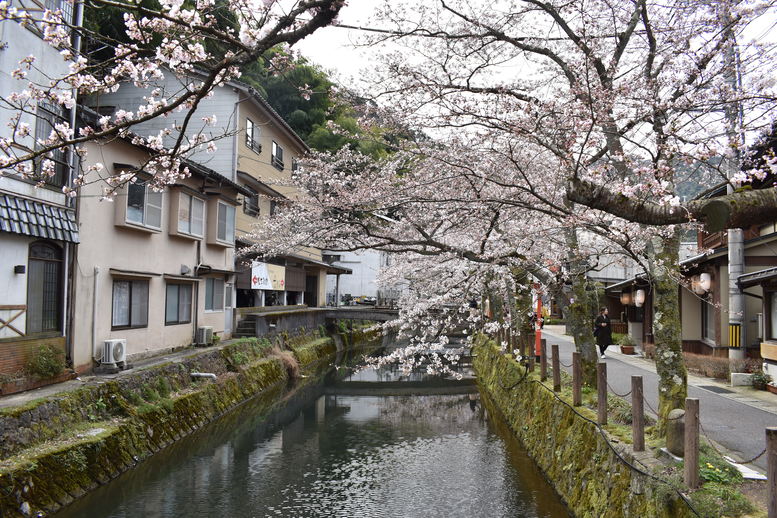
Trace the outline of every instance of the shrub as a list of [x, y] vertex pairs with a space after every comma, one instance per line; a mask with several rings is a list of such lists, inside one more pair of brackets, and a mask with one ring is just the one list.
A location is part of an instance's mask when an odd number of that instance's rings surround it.
[[644, 354], [647, 359], [655, 360], [656, 358], [656, 348], [654, 344], [650, 343], [645, 343], [644, 342], [643, 347]]
[[298, 361], [290, 351], [282, 350], [279, 345], [274, 345], [269, 352], [268, 357], [280, 359], [288, 374], [290, 379], [296, 379], [300, 377], [300, 369]]
[[704, 376], [721, 379], [729, 379], [730, 367], [728, 358], [709, 356], [711, 355], [701, 355], [688, 353], [684, 353], [685, 363], [688, 370]]
[[62, 373], [65, 368], [64, 352], [53, 345], [40, 345], [34, 352], [26, 364], [25, 369], [28, 374], [45, 379], [52, 378]]
[[623, 334], [616, 343], [622, 346], [635, 346], [635, 342], [629, 334]]

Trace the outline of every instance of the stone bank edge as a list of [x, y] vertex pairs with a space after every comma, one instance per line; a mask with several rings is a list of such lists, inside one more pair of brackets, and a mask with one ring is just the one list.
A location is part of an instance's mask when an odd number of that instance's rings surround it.
[[605, 516], [609, 518], [682, 518], [696, 516], [686, 502], [664, 484], [632, 469], [626, 462], [646, 471], [635, 458], [631, 448], [615, 438], [609, 437], [611, 443], [625, 461], [620, 458], [607, 443], [596, 425], [575, 412], [569, 404], [563, 403], [533, 375], [529, 375], [524, 382], [514, 385], [524, 375], [524, 369], [509, 355], [503, 355], [494, 343], [481, 335], [476, 340], [474, 367], [478, 377], [478, 384], [485, 393], [487, 406], [495, 406], [513, 432], [519, 439], [574, 516], [584, 518], [597, 518]]
[[[251, 343], [239, 343], [195, 353], [177, 362], [163, 364], [94, 386], [36, 401], [22, 407], [3, 409], [0, 416], [0, 517], [47, 516], [133, 467], [155, 453], [250, 399], [261, 397], [265, 411], [284, 397], [290, 374], [278, 358], [256, 358]], [[379, 333], [358, 329], [330, 337], [309, 336], [295, 342], [291, 349], [304, 372], [310, 372], [330, 362], [338, 352], [352, 354], [380, 343]], [[164, 385], [170, 385], [172, 393], [153, 402], [139, 399], [140, 394]], [[216, 373], [217, 381], [192, 380], [190, 372]], [[237, 353], [252, 360], [237, 366], [233, 359]], [[298, 382], [298, 389], [315, 380], [317, 376], [307, 376]], [[345, 344], [345, 351], [338, 351], [336, 344]]]

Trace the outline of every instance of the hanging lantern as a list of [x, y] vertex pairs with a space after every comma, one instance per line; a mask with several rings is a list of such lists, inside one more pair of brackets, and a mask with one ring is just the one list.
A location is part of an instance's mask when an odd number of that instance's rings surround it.
[[706, 293], [705, 292], [701, 286], [700, 279], [700, 275], [696, 275], [691, 278], [691, 289], [695, 294], [699, 295], [703, 295]]
[[645, 290], [642, 289], [638, 289], [635, 294], [634, 300], [636, 307], [642, 307], [645, 301]]
[[624, 292], [626, 291], [622, 292], [620, 296], [620, 300], [621, 304], [625, 306], [630, 304], [631, 302], [631, 293], [629, 292]]
[[705, 294], [711, 290], [712, 280], [711, 275], [705, 272], [700, 274], [699, 279], [699, 287]]

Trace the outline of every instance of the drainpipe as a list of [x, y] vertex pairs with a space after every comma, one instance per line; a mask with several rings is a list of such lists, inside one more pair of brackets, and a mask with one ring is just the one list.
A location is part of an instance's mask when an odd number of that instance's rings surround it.
[[[196, 343], [196, 334], [198, 326], [199, 309], [199, 305], [198, 301], [199, 297], [199, 289], [200, 283], [199, 280], [194, 283], [192, 298], [192, 320], [193, 324], [192, 337], [192, 344]], [[194, 271], [194, 276], [198, 278], [198, 268], [200, 264], [201, 256], [201, 241], [196, 241], [196, 261]]]
[[[64, 292], [66, 309], [63, 313], [62, 329], [65, 336], [66, 361], [74, 369], [73, 324], [75, 320], [75, 309], [74, 305], [76, 282], [74, 272], [76, 272], [75, 266], [78, 256], [78, 244], [69, 243], [65, 245], [64, 277], [65, 283]], [[79, 162], [77, 154], [71, 148], [68, 171], [67, 186], [72, 188], [75, 169]], [[73, 25], [81, 28], [83, 21], [83, 2], [79, 1], [75, 3]], [[76, 226], [79, 222], [79, 204], [77, 199], [67, 196], [65, 200], [65, 206], [75, 210]], [[77, 58], [80, 54], [81, 36], [79, 32], [75, 31], [73, 40], [74, 54]], [[70, 110], [69, 124], [71, 129], [75, 130], [77, 122], [77, 105]], [[72, 93], [73, 99], [77, 101], [77, 89], [73, 88]]]
[[93, 351], [92, 355], [94, 358], [94, 351], [98, 350], [97, 337], [97, 315], [99, 288], [99, 278], [100, 268], [96, 266], [94, 267], [93, 286], [93, 296], [92, 319], [92, 337]]

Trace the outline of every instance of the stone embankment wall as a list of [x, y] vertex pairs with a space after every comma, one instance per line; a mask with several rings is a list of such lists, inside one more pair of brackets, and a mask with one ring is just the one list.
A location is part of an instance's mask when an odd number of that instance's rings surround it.
[[613, 437], [605, 437], [595, 423], [575, 411], [569, 402], [561, 400], [533, 374], [524, 377], [525, 371], [510, 355], [503, 355], [495, 344], [481, 337], [476, 345], [474, 365], [487, 408], [502, 415], [514, 434], [518, 437], [572, 513], [577, 517], [606, 518], [684, 518], [696, 515], [679, 495], [665, 484], [643, 473], [648, 471], [635, 457], [630, 446]]
[[[248, 400], [259, 401], [268, 409], [287, 395], [292, 383], [287, 366], [278, 358], [265, 358], [255, 342], [228, 345], [195, 353], [177, 362], [165, 364], [65, 394], [0, 411], [0, 516], [4, 518], [48, 515], [133, 467], [149, 456]], [[298, 390], [317, 380], [315, 373], [338, 357], [380, 344], [380, 336], [358, 330], [337, 338], [337, 343], [358, 344], [338, 352], [333, 337], [310, 336], [289, 344], [293, 355], [307, 375], [295, 383], [293, 390]], [[215, 373], [218, 379], [192, 379], [191, 372]]]

